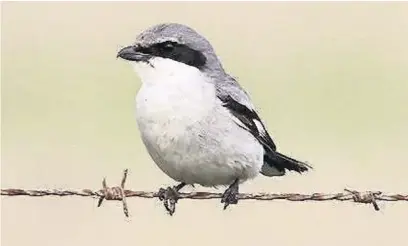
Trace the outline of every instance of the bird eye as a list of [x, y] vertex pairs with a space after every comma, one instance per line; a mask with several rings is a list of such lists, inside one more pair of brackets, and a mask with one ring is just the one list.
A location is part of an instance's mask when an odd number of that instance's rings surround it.
[[141, 46], [137, 45], [133, 45], [133, 47], [132, 45], [133, 51], [137, 52], [141, 50], [142, 49]]
[[163, 50], [168, 51], [170, 51], [174, 49], [174, 44], [171, 42], [165, 42], [164, 44], [163, 42], [162, 48], [163, 46]]

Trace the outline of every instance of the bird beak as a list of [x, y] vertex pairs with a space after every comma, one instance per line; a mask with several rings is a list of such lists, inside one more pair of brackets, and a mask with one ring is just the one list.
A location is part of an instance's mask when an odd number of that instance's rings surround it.
[[132, 61], [140, 62], [141, 61], [148, 61], [151, 57], [150, 55], [146, 54], [140, 52], [140, 48], [137, 46], [128, 46], [124, 48], [123, 48], [118, 52], [117, 57], [119, 57], [125, 60]]

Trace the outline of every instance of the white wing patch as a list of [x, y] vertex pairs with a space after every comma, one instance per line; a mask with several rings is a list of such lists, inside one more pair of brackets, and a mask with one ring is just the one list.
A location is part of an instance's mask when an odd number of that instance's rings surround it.
[[255, 124], [260, 134], [261, 135], [265, 136], [266, 131], [261, 122], [256, 119], [253, 120], [253, 121]]

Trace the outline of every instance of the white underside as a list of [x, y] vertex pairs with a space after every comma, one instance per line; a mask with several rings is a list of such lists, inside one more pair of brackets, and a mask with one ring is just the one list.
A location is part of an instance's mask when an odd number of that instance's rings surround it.
[[133, 63], [136, 71], [141, 78], [143, 84], [136, 97], [136, 107], [137, 121], [143, 142], [152, 158], [162, 171], [175, 180], [191, 184], [200, 184], [205, 186], [228, 185], [238, 178], [242, 181], [255, 177], [259, 172], [263, 163], [263, 148], [253, 137], [250, 133], [237, 126], [229, 112], [222, 106], [220, 101], [216, 98], [214, 85], [197, 69], [169, 59], [154, 58], [149, 63]]

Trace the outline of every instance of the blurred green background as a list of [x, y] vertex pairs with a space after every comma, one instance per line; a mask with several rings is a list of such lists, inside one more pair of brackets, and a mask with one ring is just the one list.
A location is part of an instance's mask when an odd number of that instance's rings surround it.
[[[118, 184], [123, 168], [131, 168], [127, 187], [137, 190], [154, 190], [174, 183], [156, 167], [148, 155], [139, 137], [134, 115], [134, 97], [141, 83], [129, 64], [115, 58], [119, 49], [133, 42], [137, 34], [152, 25], [163, 22], [178, 22], [191, 26], [210, 40], [227, 69], [250, 94], [278, 147], [283, 152], [311, 163], [316, 169], [307, 175], [290, 174], [281, 178], [260, 177], [242, 186], [244, 192], [320, 192], [340, 191], [345, 187], [407, 193], [408, 95], [408, 3], [400, 3], [176, 3], [74, 2], [46, 3], [2, 2], [1, 25], [1, 162], [1, 186], [9, 188], [98, 188], [102, 177], [107, 176], [109, 184]], [[408, 243], [403, 228], [408, 228], [406, 203], [382, 204], [383, 211], [376, 213], [367, 206], [348, 203], [242, 202], [228, 211], [222, 211], [219, 201], [180, 200], [175, 218], [168, 217], [157, 200], [128, 199], [132, 220], [123, 220], [119, 203], [110, 203], [96, 211], [94, 201], [80, 198], [44, 198], [38, 199], [2, 197], [2, 244], [11, 246], [24, 244], [41, 245], [83, 245], [88, 244], [161, 245], [220, 244], [226, 242], [242, 245], [256, 243], [284, 245], [316, 245], [316, 237], [329, 246], [360, 242], [372, 245]], [[45, 231], [54, 233], [45, 239], [39, 235]], [[317, 229], [311, 222], [320, 222], [325, 229]]]

